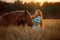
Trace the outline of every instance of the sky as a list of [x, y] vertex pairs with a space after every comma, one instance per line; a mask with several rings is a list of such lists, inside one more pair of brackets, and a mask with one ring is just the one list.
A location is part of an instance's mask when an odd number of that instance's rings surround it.
[[[60, 2], [60, 0], [21, 0], [19, 1], [27, 2], [31, 2], [32, 1], [37, 2], [41, 2], [42, 3], [46, 1], [49, 2]], [[4, 1], [13, 3], [13, 2], [17, 0], [2, 0]]]
[[30, 1], [26, 0], [23, 0], [21, 1], [28, 2], [32, 1], [37, 2], [41, 2], [42, 3], [46, 1], [49, 2], [59, 2], [60, 0], [28, 0]]

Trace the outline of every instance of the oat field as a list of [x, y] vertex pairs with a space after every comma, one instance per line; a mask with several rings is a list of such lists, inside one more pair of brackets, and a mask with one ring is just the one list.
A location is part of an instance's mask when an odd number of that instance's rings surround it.
[[40, 28], [40, 30], [36, 30], [33, 28], [29, 28], [31, 27], [25, 26], [24, 28], [21, 26], [10, 26], [6, 28], [2, 27], [0, 27], [0, 40], [60, 40], [60, 19], [45, 19], [45, 23], [43, 24], [45, 24], [45, 28], [43, 29]]

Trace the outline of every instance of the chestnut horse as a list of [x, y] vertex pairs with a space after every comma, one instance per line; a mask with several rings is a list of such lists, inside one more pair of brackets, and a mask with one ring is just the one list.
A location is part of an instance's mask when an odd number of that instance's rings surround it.
[[0, 26], [2, 26], [6, 27], [10, 25], [16, 26], [23, 25], [24, 26], [26, 24], [31, 27], [32, 27], [33, 24], [32, 19], [30, 14], [27, 10], [23, 11], [22, 11], [18, 10], [20, 11], [15, 11], [8, 13], [6, 13], [1, 16], [0, 17]]

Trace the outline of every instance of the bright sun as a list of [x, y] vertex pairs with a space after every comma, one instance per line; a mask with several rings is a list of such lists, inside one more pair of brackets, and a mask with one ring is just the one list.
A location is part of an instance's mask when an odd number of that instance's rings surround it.
[[46, 1], [47, 0], [35, 0], [35, 2], [41, 2], [42, 3]]

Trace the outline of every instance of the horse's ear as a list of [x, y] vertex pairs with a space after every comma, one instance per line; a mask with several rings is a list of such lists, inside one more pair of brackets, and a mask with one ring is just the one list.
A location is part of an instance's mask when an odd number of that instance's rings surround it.
[[25, 11], [27, 11], [26, 9]]
[[25, 13], [28, 13], [28, 10], [25, 10]]
[[26, 15], [31, 16], [30, 12], [27, 10], [25, 10]]

